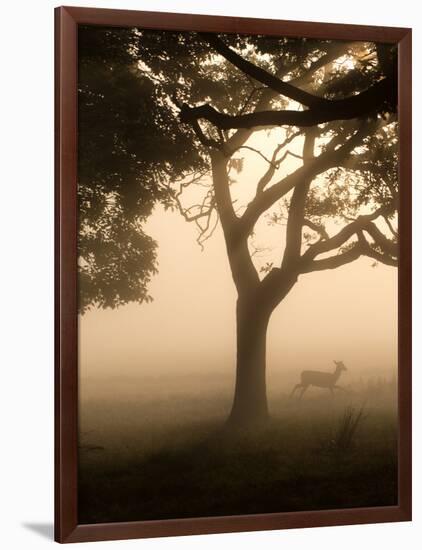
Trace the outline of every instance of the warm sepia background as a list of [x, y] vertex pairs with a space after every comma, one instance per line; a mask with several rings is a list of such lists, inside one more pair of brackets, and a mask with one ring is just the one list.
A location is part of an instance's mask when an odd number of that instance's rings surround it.
[[[199, 247], [197, 226], [187, 223], [177, 208], [165, 210], [159, 201], [141, 227], [157, 244], [157, 271], [147, 286], [153, 302], [130, 303], [110, 309], [88, 308], [79, 318], [79, 523], [89, 523], [393, 505], [397, 503], [397, 270], [365, 256], [339, 268], [303, 274], [272, 314], [267, 335], [266, 381], [270, 417], [267, 422], [231, 427], [226, 423], [233, 401], [236, 361], [236, 292], [229, 266], [221, 226]], [[285, 128], [255, 131], [246, 143], [251, 149], [233, 152], [232, 161], [244, 160], [241, 170], [231, 169], [229, 190], [235, 210], [240, 214], [254, 197], [257, 183], [268, 167], [266, 159], [287, 136]], [[282, 223], [271, 223], [271, 216], [280, 212], [281, 200], [260, 217], [248, 242], [255, 266], [263, 279], [266, 265], [278, 266], [285, 247], [285, 228]], [[336, 382], [341, 388], [310, 388], [303, 397], [289, 398], [304, 369], [334, 373], [334, 361], [342, 361], [347, 369]], [[331, 236], [351, 221], [340, 191], [322, 174], [313, 179], [312, 188], [329, 189], [332, 196], [338, 193], [339, 204], [321, 221]], [[302, 134], [287, 145], [291, 153], [277, 170], [277, 180], [288, 175], [307, 162]], [[202, 201], [205, 187], [194, 184], [184, 188], [182, 209]], [[353, 219], [377, 209], [377, 201], [368, 199], [352, 212]], [[327, 137], [315, 139], [315, 156], [324, 154]], [[354, 70], [353, 54], [338, 62], [349, 71]], [[97, 184], [88, 178], [82, 180], [84, 191]], [[284, 107], [293, 111], [301, 108], [290, 99]], [[350, 183], [343, 171], [339, 177], [344, 188]], [[302, 254], [306, 248], [306, 233], [302, 226]], [[389, 174], [392, 186], [397, 185], [394, 168]], [[385, 136], [395, 137], [394, 121]], [[392, 139], [390, 153], [397, 147], [397, 140]], [[107, 227], [113, 226], [114, 218], [106, 218]], [[118, 247], [117, 266], [124, 251]], [[385, 222], [378, 220], [379, 227], [388, 231]], [[84, 230], [95, 232], [95, 222]], [[369, 165], [377, 156], [368, 153]], [[397, 216], [392, 213], [392, 226], [397, 224]], [[249, 398], [245, 411], [253, 409]], [[89, 143], [91, 129], [85, 126]], [[385, 114], [385, 125], [392, 122]]]
[[[163, 382], [168, 375], [179, 378], [182, 385], [186, 375], [198, 376], [198, 392], [201, 391], [200, 376], [211, 377], [220, 384], [223, 377], [228, 391], [234, 381], [235, 355], [235, 308], [236, 294], [229, 268], [221, 228], [205, 243], [203, 252], [196, 242], [197, 231], [194, 225], [186, 223], [180, 214], [157, 207], [146, 225], [146, 230], [158, 243], [158, 274], [153, 277], [150, 287], [153, 303], [131, 304], [112, 310], [90, 310], [80, 318], [80, 374], [83, 392], [85, 383], [93, 393], [100, 383], [115, 377], [129, 377], [141, 384], [144, 377], [162, 377], [157, 390], [164, 389]], [[269, 393], [277, 387], [287, 391], [302, 369], [333, 370], [333, 360], [342, 360], [349, 369], [342, 382], [351, 383], [363, 378], [395, 376], [397, 366], [397, 268], [373, 263], [370, 258], [362, 257], [357, 261], [338, 269], [302, 275], [298, 283], [274, 313], [269, 324], [267, 368]], [[265, 162], [252, 152], [246, 151], [241, 155], [246, 159], [244, 169], [236, 178], [235, 191], [242, 197], [247, 197], [246, 189], [251, 189], [266, 167]], [[273, 248], [258, 255], [257, 262], [263, 264], [277, 254], [281, 227], [267, 225], [265, 218], [255, 238], [256, 244]], [[273, 139], [263, 131], [254, 135], [249, 143], [265, 152], [272, 150]], [[282, 165], [289, 173], [299, 161], [291, 160]]]

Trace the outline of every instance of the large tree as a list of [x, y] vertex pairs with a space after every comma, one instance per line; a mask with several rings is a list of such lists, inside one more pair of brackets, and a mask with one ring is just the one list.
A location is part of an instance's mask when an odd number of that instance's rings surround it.
[[[137, 116], [128, 115], [122, 126], [112, 124], [116, 139], [129, 128], [133, 150], [123, 164], [125, 171], [130, 166], [133, 174], [129, 181], [117, 168], [105, 195], [120, 203], [128, 197], [128, 209], [142, 222], [158, 199], [179, 210], [186, 220], [197, 224], [201, 246], [220, 222], [224, 236], [229, 264], [237, 293], [237, 356], [235, 393], [229, 423], [240, 426], [268, 418], [265, 372], [267, 327], [272, 313], [292, 289], [301, 275], [342, 266], [364, 256], [388, 265], [397, 266], [397, 151], [396, 108], [397, 98], [396, 51], [383, 44], [338, 42], [209, 34], [132, 31], [109, 31], [106, 42], [129, 57], [116, 70], [131, 66], [130, 102]], [[119, 268], [117, 259], [106, 285], [111, 296], [130, 279], [131, 292], [119, 292], [117, 303], [146, 297], [144, 272]], [[255, 235], [263, 218], [280, 228], [281, 254], [262, 265], [255, 254]], [[233, 177], [242, 178], [243, 155], [252, 154], [265, 161], [265, 169], [252, 190], [248, 188], [246, 205], [233, 192]], [[267, 130], [267, 143], [273, 148], [270, 155], [252, 146], [255, 133]], [[112, 241], [114, 223], [127, 223], [127, 209], [122, 209], [105, 225]], [[104, 285], [101, 271], [90, 270], [92, 285]], [[90, 291], [85, 302], [110, 305]], [[92, 229], [92, 237], [98, 246], [98, 257], [107, 260], [102, 251], [103, 244]], [[91, 172], [86, 179], [86, 188], [92, 192], [95, 174]], [[131, 249], [142, 256], [145, 243], [141, 241]], [[88, 226], [93, 218], [90, 203], [85, 211]], [[136, 296], [137, 284], [145, 290]], [[81, 228], [82, 243], [87, 231]], [[141, 224], [134, 229], [143, 234]], [[118, 245], [118, 254], [126, 247]], [[105, 197], [100, 185], [99, 196]], [[108, 181], [109, 171], [102, 178]]]
[[199, 170], [204, 167], [204, 160], [195, 147], [190, 130], [181, 127], [173, 111], [154, 81], [139, 68], [135, 45], [139, 37], [135, 31], [81, 26], [79, 30], [78, 50], [79, 54], [78, 111], [79, 143], [78, 167], [79, 227], [79, 303], [82, 313], [92, 304], [102, 307], [116, 307], [131, 301], [143, 302], [151, 299], [148, 290], [148, 282], [156, 270], [156, 243], [143, 231], [143, 225], [157, 202], [170, 208], [172, 196], [163, 184], [192, 170]]

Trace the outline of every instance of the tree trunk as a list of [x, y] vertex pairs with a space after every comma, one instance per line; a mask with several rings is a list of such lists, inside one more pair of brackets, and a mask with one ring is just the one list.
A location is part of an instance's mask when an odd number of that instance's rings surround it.
[[239, 299], [237, 303], [237, 356], [236, 377], [234, 399], [231, 412], [228, 421], [228, 426], [241, 427], [265, 422], [268, 418], [268, 411], [266, 389], [266, 338], [268, 323], [271, 312], [264, 311], [261, 305]]

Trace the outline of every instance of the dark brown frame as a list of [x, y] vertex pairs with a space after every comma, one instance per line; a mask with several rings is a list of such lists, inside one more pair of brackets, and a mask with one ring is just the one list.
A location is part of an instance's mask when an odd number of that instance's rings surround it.
[[[384, 27], [286, 21], [88, 8], [60, 7], [55, 12], [55, 259], [55, 541], [70, 542], [243, 531], [402, 521], [411, 520], [411, 29]], [[76, 253], [77, 231], [77, 28], [78, 24], [121, 26], [135, 26], [154, 29], [296, 36], [326, 39], [379, 41], [399, 44], [399, 167], [400, 189], [399, 322], [399, 359], [398, 388], [399, 422], [399, 502], [397, 506], [235, 516], [79, 525], [77, 521], [77, 366], [78, 335], [77, 324], [77, 270]]]

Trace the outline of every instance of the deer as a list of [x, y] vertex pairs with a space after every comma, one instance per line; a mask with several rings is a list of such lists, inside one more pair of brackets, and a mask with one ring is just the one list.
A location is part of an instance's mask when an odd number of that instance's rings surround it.
[[299, 398], [300, 400], [309, 386], [312, 386], [329, 389], [332, 395], [334, 395], [334, 389], [344, 390], [336, 384], [343, 371], [346, 371], [347, 369], [342, 361], [333, 361], [336, 366], [335, 371], [332, 373], [317, 371], [306, 370], [301, 373], [301, 382], [295, 385], [291, 394], [290, 397], [292, 397], [298, 389], [302, 388]]

